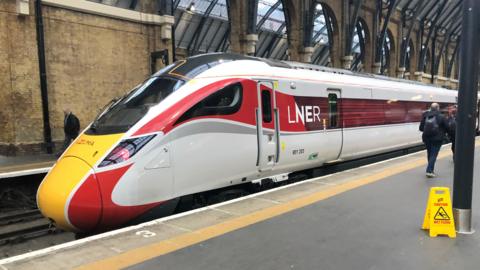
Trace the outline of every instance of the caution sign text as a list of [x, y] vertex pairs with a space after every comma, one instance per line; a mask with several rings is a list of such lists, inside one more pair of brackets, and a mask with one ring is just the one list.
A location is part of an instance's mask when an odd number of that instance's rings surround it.
[[423, 223], [422, 229], [428, 229], [430, 237], [435, 237], [439, 235], [447, 235], [451, 238], [455, 238], [456, 236], [455, 228], [453, 219], [449, 188], [445, 187], [432, 187], [430, 191]]

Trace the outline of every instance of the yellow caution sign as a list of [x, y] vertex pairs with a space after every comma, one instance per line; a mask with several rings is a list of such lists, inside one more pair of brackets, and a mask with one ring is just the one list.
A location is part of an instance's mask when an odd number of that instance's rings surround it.
[[456, 234], [453, 216], [452, 211], [449, 188], [445, 187], [432, 187], [430, 191], [423, 223], [422, 229], [429, 229], [429, 233], [430, 237], [435, 237], [439, 235], [447, 235], [451, 238], [455, 238]]

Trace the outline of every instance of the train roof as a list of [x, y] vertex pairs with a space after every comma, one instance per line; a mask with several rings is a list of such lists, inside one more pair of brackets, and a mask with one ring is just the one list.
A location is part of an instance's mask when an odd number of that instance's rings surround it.
[[232, 61], [245, 60], [257, 61], [265, 63], [272, 67], [284, 68], [288, 69], [307, 70], [315, 71], [319, 72], [346, 75], [395, 82], [404, 83], [414, 85], [425, 86], [438, 88], [440, 87], [434, 85], [415, 81], [365, 73], [351, 71], [349, 70], [333, 68], [312, 64], [289, 61], [284, 61], [261, 58], [237, 54], [231, 53], [208, 53], [187, 58], [187, 59], [178, 61], [162, 69], [153, 75], [155, 76], [166, 75], [173, 76], [187, 81], [199, 75], [205, 71], [219, 64]]
[[289, 64], [291, 69], [301, 69], [322, 72], [338, 74], [353, 76], [365, 78], [375, 79], [388, 81], [392, 82], [396, 82], [405, 83], [413, 85], [426, 86], [432, 87], [439, 88], [438, 86], [431, 84], [415, 81], [405, 79], [390, 77], [382, 75], [370, 74], [372, 73], [357, 72], [349, 70], [328, 67], [304, 63], [289, 61], [281, 61], [284, 63]]
[[187, 58], [187, 59], [177, 61], [174, 63], [156, 72], [153, 76], [167, 75], [179, 78], [187, 81], [197, 76], [207, 70], [219, 64], [232, 61], [243, 60], [249, 60], [263, 62], [273, 67], [292, 68], [289, 64], [256, 57], [230, 53], [209, 53], [207, 54], [203, 54]]

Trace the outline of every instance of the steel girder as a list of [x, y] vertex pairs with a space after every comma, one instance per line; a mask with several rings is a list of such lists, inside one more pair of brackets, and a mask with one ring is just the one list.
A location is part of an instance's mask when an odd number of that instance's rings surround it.
[[173, 25], [172, 26], [172, 31], [176, 31], [175, 30], [180, 22], [184, 13], [184, 11], [180, 10], [180, 15], [179, 15], [177, 20], [175, 20]]
[[133, 9], [132, 10], [136, 8], [138, 1], [139, 0], [133, 0], [130, 2], [129, 9]]
[[288, 1], [293, 1], [291, 0], [279, 0], [282, 2], [282, 6], [284, 11], [285, 23], [287, 35], [287, 39], [288, 43], [291, 35], [291, 27], [290, 23], [291, 21], [291, 17], [290, 12], [292, 12], [287, 4]]
[[215, 6], [217, 4], [218, 0], [213, 0], [209, 5], [207, 8], [194, 32], [194, 34], [187, 48], [187, 49], [190, 55], [191, 54], [198, 50], [198, 47], [202, 44], [198, 41], [201, 39], [200, 36], [203, 31], [203, 28], [211, 12]]
[[174, 5], [173, 3], [174, 9], [175, 11], [177, 9], [180, 2], [180, 0], [174, 0]]
[[274, 50], [274, 47], [275, 49], [282, 38], [283, 37], [282, 32], [283, 34], [283, 29], [285, 29], [286, 25], [287, 25], [285, 21], [279, 28], [275, 34], [276, 37], [272, 38], [272, 39], [266, 49], [265, 52], [262, 57], [265, 57], [265, 53], [268, 52], [266, 56], [266, 58], [270, 58]]
[[[433, 73], [431, 74], [438, 75], [439, 67], [440, 60], [444, 52], [448, 47], [450, 43], [453, 33], [461, 27], [461, 20], [460, 20], [456, 22], [452, 22], [450, 26], [444, 36], [444, 39], [441, 46], [437, 56], [435, 58], [434, 64], [434, 68], [432, 72]], [[454, 16], [450, 17], [454, 19]], [[458, 11], [461, 12], [461, 10]]]
[[[427, 6], [422, 4], [426, 1], [424, 0], [419, 0], [419, 1], [415, 7], [414, 6], [415, 11], [410, 19], [410, 22], [406, 35], [403, 35], [402, 40], [400, 52], [400, 60], [399, 67], [401, 68], [405, 68], [406, 60], [406, 54], [407, 50], [410, 40], [410, 36], [416, 21], [416, 19], [419, 15], [421, 11]], [[407, 12], [409, 6], [412, 1], [409, 1], [409, 2], [404, 8], [402, 11], [402, 17], [405, 24], [406, 22], [406, 10]]]
[[157, 0], [158, 14], [163, 15], [173, 15], [173, 0]]
[[[422, 40], [422, 44], [420, 48], [420, 54], [418, 66], [417, 70], [421, 71], [425, 69], [424, 68], [426, 63], [426, 58], [427, 48], [435, 29], [441, 14], [443, 11], [448, 1], [449, 0], [443, 0], [441, 6], [437, 9], [436, 14], [433, 21], [431, 23], [427, 37], [424, 43]], [[425, 20], [423, 20], [421, 29], [422, 33], [422, 39], [423, 39], [423, 32], [424, 28]], [[431, 59], [432, 61], [435, 59]]]
[[320, 64], [321, 65], [323, 61], [324, 63], [325, 58], [327, 58], [329, 54], [329, 50], [328, 46], [323, 46], [321, 49], [321, 50], [315, 58], [316, 59], [313, 59], [312, 63], [316, 64]]
[[353, 15], [350, 16], [350, 21], [346, 28], [349, 30], [346, 33], [346, 38], [345, 55], [348, 55], [347, 56], [351, 54], [353, 50], [352, 46], [353, 44], [353, 40], [357, 26], [358, 16], [360, 8], [364, 0], [356, 0], [355, 3]]
[[[387, 35], [389, 36], [390, 47], [388, 47], [386, 42], [384, 40], [382, 52], [382, 56], [381, 61], [385, 60], [385, 65], [382, 64], [380, 68], [380, 73], [384, 75], [385, 71], [390, 65], [391, 47], [392, 47], [393, 37], [388, 33], [392, 34], [391, 33], [390, 31], [387, 31]], [[383, 58], [385, 55], [385, 59]]]
[[[212, 41], [216, 40], [217, 37], [220, 33], [220, 31], [216, 31], [214, 35], [211, 39]], [[211, 47], [213, 46], [213, 42], [211, 42], [207, 47], [205, 51], [207, 52], [210, 51]], [[223, 21], [219, 21], [219, 27], [218, 25], [217, 29], [221, 29], [224, 23]], [[227, 25], [227, 29], [226, 33], [228, 33], [228, 27]], [[220, 42], [221, 43], [223, 42], [223, 38]], [[228, 39], [228, 34], [227, 37]]]
[[303, 46], [306, 47], [311, 47], [313, 42], [312, 38], [313, 36], [314, 22], [317, 16], [316, 15], [316, 9], [317, 1], [313, 1], [309, 0], [308, 2], [304, 1], [306, 4], [302, 11], [303, 23]]
[[215, 50], [216, 52], [221, 51], [225, 51], [226, 45], [228, 42], [228, 38], [230, 34], [230, 31], [231, 27], [229, 26], [222, 39], [217, 46]]
[[460, 40], [457, 40], [454, 51], [452, 54], [447, 66], [447, 72], [446, 76], [449, 78], [451, 77], [454, 63], [456, 58], [458, 57], [458, 51], [460, 43]]
[[313, 21], [315, 22], [315, 20], [319, 17], [323, 15], [325, 19], [325, 24], [312, 38], [312, 42], [314, 42], [320, 35], [324, 33], [325, 29], [327, 31], [328, 43], [328, 44], [322, 47], [321, 50], [320, 54], [319, 54], [310, 62], [314, 63], [318, 60], [320, 56], [324, 51], [327, 48], [329, 52], [330, 52], [333, 45], [333, 37], [331, 23], [331, 19], [330, 17], [331, 15], [326, 7], [320, 3], [315, 3], [316, 6], [318, 4], [322, 5], [322, 12], [317, 14], [316, 15]]
[[[376, 49], [375, 58], [375, 62], [377, 63], [381, 63], [382, 61], [383, 55], [382, 50], [383, 50], [386, 37], [387, 33], [388, 25], [392, 14], [398, 2], [397, 0], [389, 0], [387, 10], [387, 14], [384, 19], [380, 34], [378, 36]], [[382, 17], [383, 4], [382, 0], [377, 0], [377, 9], [380, 8], [380, 10], [377, 10], [378, 14]]]
[[260, 30], [263, 25], [270, 17], [273, 12], [282, 4], [280, 0], [278, 0], [275, 4], [270, 7], [270, 8], [265, 14], [259, 22], [257, 23], [256, 28], [256, 32], [260, 31]]
[[[360, 22], [357, 22], [356, 29], [357, 34], [359, 38], [359, 42], [356, 46], [360, 46], [360, 55], [357, 56], [354, 60], [351, 66], [351, 70], [357, 71], [358, 70], [358, 66], [360, 63], [360, 62], [364, 60], [365, 56], [365, 38], [363, 34], [362, 33], [362, 29], [363, 27]], [[352, 48], [352, 52], [354, 49], [356, 48]]]
[[[269, 10], [265, 13], [261, 20], [257, 23], [256, 28], [256, 32], [260, 34], [264, 31], [261, 31], [261, 28], [264, 24], [270, 17], [275, 10], [279, 7], [282, 2], [281, 0], [278, 0], [275, 4], [271, 6]], [[257, 48], [260, 48], [262, 44], [257, 44]], [[277, 31], [277, 33], [279, 29], [282, 29], [283, 32], [283, 28], [281, 25]], [[257, 50], [254, 55], [257, 56]], [[274, 39], [276, 38], [271, 38]]]
[[247, 10], [248, 14], [247, 25], [247, 34], [256, 34], [258, 29], [257, 22], [258, 4], [258, 0], [248, 0], [248, 6]]
[[333, 47], [334, 42], [333, 37], [333, 32], [332, 23], [333, 23], [331, 20], [333, 16], [334, 16], [332, 10], [331, 12], [330, 8], [326, 8], [326, 6], [322, 5], [323, 15], [324, 13], [325, 23], [327, 28], [327, 32], [329, 43], [329, 49], [331, 50]]
[[[324, 29], [325, 31], [327, 27], [326, 25], [324, 26], [316, 33], [315, 34], [312, 38], [313, 42], [314, 41], [324, 32]], [[328, 36], [328, 33], [327, 34]], [[330, 43], [330, 40], [329, 41]]]

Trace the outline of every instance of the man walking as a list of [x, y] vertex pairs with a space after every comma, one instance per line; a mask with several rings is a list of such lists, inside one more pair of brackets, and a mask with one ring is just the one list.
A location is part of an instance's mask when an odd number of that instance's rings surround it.
[[456, 122], [456, 105], [455, 105], [450, 108], [449, 109], [449, 116], [447, 120], [447, 134], [450, 139], [451, 143], [452, 143], [451, 147], [452, 153], [453, 155], [455, 152], [455, 142]]
[[64, 129], [65, 137], [63, 146], [61, 150], [57, 155], [61, 155], [68, 147], [74, 139], [78, 136], [80, 127], [80, 123], [78, 118], [68, 109], [64, 109]]
[[426, 170], [426, 176], [430, 178], [435, 177], [434, 168], [436, 160], [444, 138], [445, 133], [447, 129], [447, 123], [446, 118], [439, 112], [439, 103], [432, 103], [429, 111], [425, 112], [423, 116], [422, 120], [420, 124], [419, 130], [423, 132], [422, 139], [425, 145], [427, 150], [427, 154], [428, 164]]

